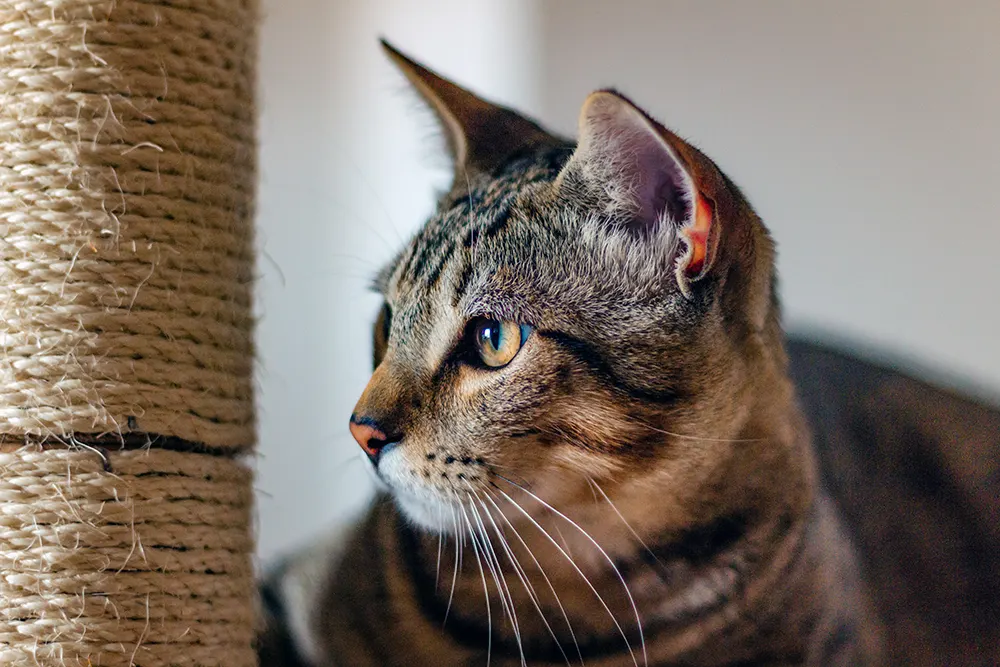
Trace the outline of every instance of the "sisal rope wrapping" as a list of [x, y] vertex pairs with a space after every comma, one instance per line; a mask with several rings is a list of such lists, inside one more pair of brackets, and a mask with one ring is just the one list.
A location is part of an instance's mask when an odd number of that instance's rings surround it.
[[0, 0], [0, 665], [247, 667], [256, 664], [252, 649], [254, 595], [250, 522], [252, 477], [240, 460], [254, 445], [252, 366], [253, 201], [255, 180], [255, 108], [256, 0]]
[[101, 454], [88, 450], [26, 448], [0, 454], [0, 663], [6, 667], [46, 665], [117, 665], [166, 666], [253, 665], [252, 546], [248, 533], [252, 496], [249, 470], [230, 458], [153, 449], [110, 453], [111, 473], [107, 472]]
[[3, 0], [0, 4], [0, 388], [0, 433], [14, 440], [26, 435], [65, 438], [74, 433], [126, 435], [134, 431], [175, 437], [216, 447], [242, 448], [252, 445], [254, 432], [251, 372], [252, 205], [255, 180], [254, 95], [255, 0]]

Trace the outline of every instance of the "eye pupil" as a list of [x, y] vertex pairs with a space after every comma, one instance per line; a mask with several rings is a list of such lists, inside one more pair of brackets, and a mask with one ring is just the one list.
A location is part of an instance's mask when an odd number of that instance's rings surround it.
[[502, 326], [499, 322], [493, 321], [487, 321], [480, 325], [477, 336], [483, 345], [487, 346], [494, 351], [500, 351], [503, 337], [503, 331]]
[[481, 361], [487, 366], [497, 368], [505, 365], [510, 362], [519, 350], [525, 339], [526, 325], [522, 325], [509, 321], [499, 321], [485, 318], [478, 320], [472, 329], [474, 345]]

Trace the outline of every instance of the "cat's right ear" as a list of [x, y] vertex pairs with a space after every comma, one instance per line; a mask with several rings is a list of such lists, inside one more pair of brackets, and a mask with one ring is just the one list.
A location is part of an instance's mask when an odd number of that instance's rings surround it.
[[553, 140], [552, 136], [532, 121], [511, 110], [484, 100], [409, 58], [383, 39], [380, 44], [436, 115], [442, 127], [448, 147], [454, 162], [456, 183], [464, 181], [465, 177], [479, 173], [490, 173], [502, 166], [514, 155]]
[[654, 121], [628, 99], [613, 91], [605, 90], [592, 93], [584, 103], [580, 113], [578, 147], [560, 175], [558, 184], [631, 232], [647, 238], [666, 233], [677, 234], [684, 244], [675, 264], [678, 283], [684, 294], [690, 294], [690, 284], [705, 276], [715, 261], [721, 231], [715, 220], [715, 205], [691, 152], [680, 140]]
[[761, 329], [772, 306], [773, 246], [761, 222], [712, 161], [616, 91], [602, 90], [588, 96], [580, 112], [578, 146], [557, 179], [557, 188], [578, 205], [597, 211], [613, 228], [643, 239], [673, 239], [674, 267], [677, 284], [684, 295], [692, 298], [697, 284], [721, 284], [725, 306], [731, 314], [743, 310], [755, 331]]

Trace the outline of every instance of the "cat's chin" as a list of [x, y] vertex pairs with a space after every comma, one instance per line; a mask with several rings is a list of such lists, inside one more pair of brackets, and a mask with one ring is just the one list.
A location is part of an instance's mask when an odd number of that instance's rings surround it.
[[407, 493], [394, 492], [393, 496], [397, 506], [405, 518], [419, 530], [436, 534], [452, 535], [455, 531], [453, 520], [454, 513], [462, 511], [450, 503], [443, 501], [419, 498]]

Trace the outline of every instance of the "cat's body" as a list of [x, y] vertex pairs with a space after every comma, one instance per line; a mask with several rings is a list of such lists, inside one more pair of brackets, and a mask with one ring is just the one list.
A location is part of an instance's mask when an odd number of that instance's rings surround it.
[[595, 92], [583, 107], [578, 145], [551, 135], [514, 113], [488, 104], [392, 52], [442, 120], [456, 161], [456, 180], [430, 221], [378, 279], [387, 304], [376, 328], [375, 373], [352, 418], [352, 431], [389, 489], [352, 536], [299, 568], [317, 567], [312, 588], [293, 575], [276, 585], [297, 608], [289, 630], [307, 661], [316, 665], [642, 665], [884, 665], [884, 632], [835, 509], [821, 489], [810, 436], [788, 377], [773, 275], [773, 243], [743, 196], [711, 161], [614, 92]]

